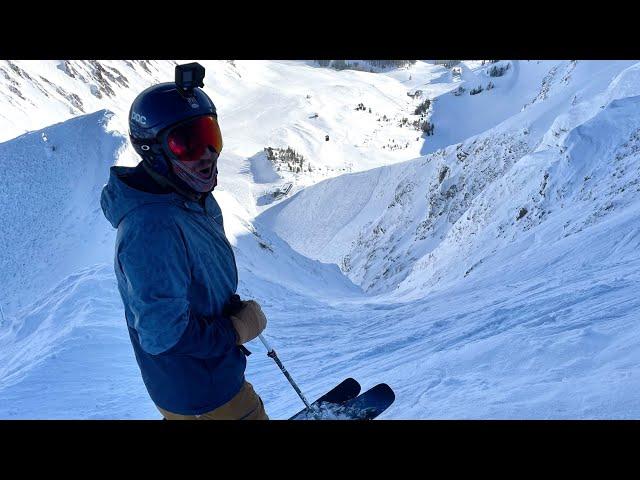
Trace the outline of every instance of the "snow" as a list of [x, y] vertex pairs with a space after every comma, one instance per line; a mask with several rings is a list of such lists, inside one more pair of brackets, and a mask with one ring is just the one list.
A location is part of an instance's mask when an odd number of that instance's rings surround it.
[[115, 161], [126, 140], [122, 135], [110, 130], [111, 112], [101, 110], [85, 117], [81, 117], [37, 131], [25, 134], [11, 141], [0, 144], [0, 161], [3, 166], [2, 181], [0, 185], [0, 222], [12, 228], [3, 228], [0, 234], [0, 243], [3, 247], [0, 253], [0, 294], [7, 314], [38, 298], [56, 282], [86, 266], [111, 259], [112, 253], [109, 248], [115, 238], [114, 231], [104, 227], [104, 218], [99, 206], [99, 194], [109, 175], [109, 168]]
[[298, 417], [293, 420], [351, 420], [358, 417], [361, 411], [356, 409], [343, 407], [329, 402], [321, 402], [316, 405], [312, 406], [310, 410], [303, 413]]
[[[225, 143], [215, 195], [224, 213], [226, 233], [234, 247], [240, 276], [239, 295], [258, 299], [270, 322], [265, 334], [308, 399], [316, 398], [347, 377], [357, 378], [364, 390], [384, 381], [397, 393], [395, 403], [379, 418], [637, 418], [640, 413], [638, 290], [640, 279], [640, 63], [632, 61], [501, 61], [495, 65], [510, 65], [503, 77], [488, 77], [491, 64], [463, 61], [458, 75], [440, 65], [419, 61], [410, 67], [373, 73], [322, 68], [305, 61], [206, 61], [206, 90], [216, 102]], [[115, 232], [100, 213], [99, 194], [111, 164], [133, 165], [138, 161], [126, 138], [128, 108], [135, 95], [150, 84], [173, 79], [173, 62], [2, 61], [0, 163], [0, 222], [4, 227], [0, 233], [0, 418], [160, 418], [144, 388], [127, 334], [112, 265]], [[288, 418], [303, 405], [258, 341], [252, 341], [247, 376], [262, 397], [270, 418]], [[268, 147], [298, 150], [314, 170], [297, 173], [276, 170], [263, 151]], [[435, 125], [433, 137], [399, 124], [426, 97], [433, 101], [428, 117]], [[270, 192], [291, 181], [293, 189], [280, 200]], [[496, 87], [470, 96], [469, 90], [492, 81]], [[459, 96], [452, 94], [462, 84], [467, 92]], [[422, 89], [421, 99], [407, 96]]]

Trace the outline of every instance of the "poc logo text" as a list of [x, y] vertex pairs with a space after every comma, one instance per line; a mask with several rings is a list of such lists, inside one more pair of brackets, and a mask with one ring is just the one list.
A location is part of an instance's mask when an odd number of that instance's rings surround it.
[[135, 112], [132, 112], [131, 115], [131, 119], [143, 125], [147, 124], [146, 123], [146, 117]]

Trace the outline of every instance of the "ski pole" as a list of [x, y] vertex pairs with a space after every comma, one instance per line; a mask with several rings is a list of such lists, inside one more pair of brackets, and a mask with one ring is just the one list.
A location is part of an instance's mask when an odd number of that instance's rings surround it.
[[267, 350], [267, 355], [274, 360], [289, 382], [295, 390], [308, 409], [312, 408], [310, 404], [300, 389], [282, 363], [274, 350], [262, 334], [260, 334], [259, 338]]

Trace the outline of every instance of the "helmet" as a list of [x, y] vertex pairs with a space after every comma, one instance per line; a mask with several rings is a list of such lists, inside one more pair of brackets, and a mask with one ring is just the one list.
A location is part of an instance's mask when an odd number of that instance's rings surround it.
[[[163, 184], [169, 184], [180, 192], [197, 193], [211, 192], [216, 185], [216, 172], [215, 163], [222, 147], [222, 139], [217, 122], [217, 114], [214, 102], [199, 88], [193, 88], [185, 91], [172, 81], [150, 87], [140, 93], [132, 103], [129, 114], [129, 136], [134, 149], [141, 157], [148, 172]], [[194, 139], [191, 135], [198, 135], [197, 141], [202, 142], [202, 133], [211, 152], [210, 158], [202, 161], [209, 162], [209, 168], [204, 175], [195, 168], [203, 168], [197, 162], [204, 152], [199, 149], [195, 156], [193, 149], [185, 153], [185, 148], [190, 148], [189, 141]]]

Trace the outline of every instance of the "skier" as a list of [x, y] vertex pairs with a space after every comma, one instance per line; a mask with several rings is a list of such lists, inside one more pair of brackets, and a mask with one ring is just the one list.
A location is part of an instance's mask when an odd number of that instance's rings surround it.
[[[117, 231], [114, 266], [131, 342], [148, 393], [165, 419], [268, 419], [262, 400], [245, 377], [246, 357], [250, 352], [242, 345], [257, 337], [266, 327], [267, 320], [258, 303], [252, 300], [244, 301], [232, 313], [228, 304], [236, 291], [238, 279], [234, 253], [225, 235], [221, 209], [211, 193], [217, 184], [217, 161], [223, 145], [215, 104], [198, 86], [203, 86], [204, 68], [197, 64], [176, 67], [176, 82], [162, 83], [146, 89], [134, 100], [129, 113], [130, 141], [142, 159], [136, 167], [111, 167], [109, 182], [102, 191], [101, 204], [105, 216]], [[191, 72], [179, 80], [179, 68]], [[193, 74], [202, 74], [193, 87]]]

